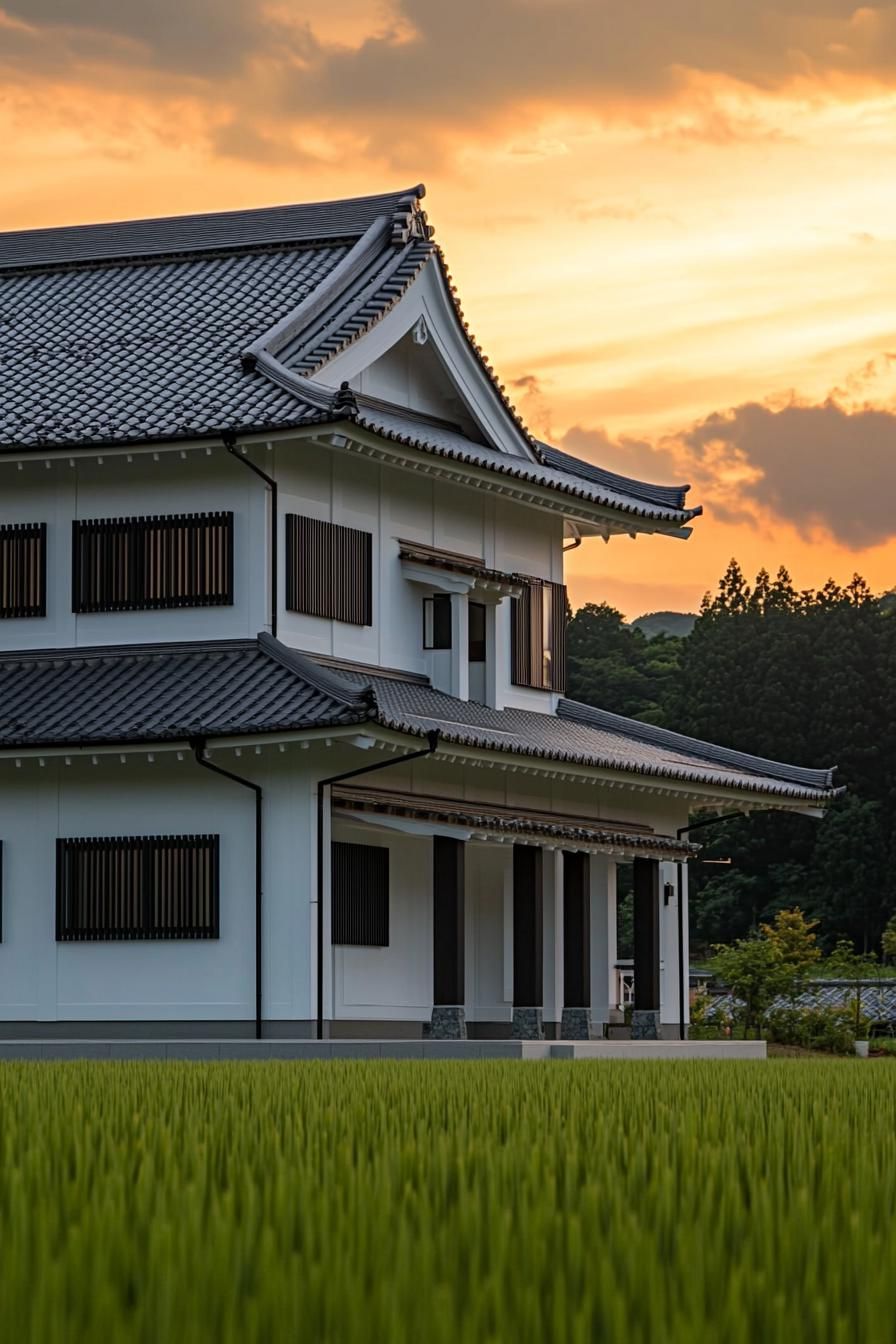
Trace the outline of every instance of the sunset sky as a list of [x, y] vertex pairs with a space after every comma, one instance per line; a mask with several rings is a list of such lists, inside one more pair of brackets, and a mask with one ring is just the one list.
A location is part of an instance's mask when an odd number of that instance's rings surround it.
[[876, 590], [896, 585], [896, 4], [857, 5], [838, 0], [302, 0], [0, 0], [0, 228], [17, 228], [329, 198], [427, 183], [426, 209], [445, 250], [471, 324], [534, 432], [580, 456], [653, 480], [688, 480], [706, 512], [687, 544], [656, 538], [588, 543], [569, 557], [572, 601], [609, 600], [631, 616], [657, 608], [693, 609], [734, 554], [748, 571], [786, 564], [801, 587], [862, 572]]

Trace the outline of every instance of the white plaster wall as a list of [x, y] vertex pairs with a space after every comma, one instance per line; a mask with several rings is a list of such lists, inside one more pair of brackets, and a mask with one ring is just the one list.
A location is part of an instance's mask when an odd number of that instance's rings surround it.
[[[208, 457], [204, 449], [190, 451], [183, 459], [178, 452], [160, 452], [156, 462], [151, 454], [109, 455], [100, 464], [96, 457], [51, 460], [30, 458], [19, 471], [13, 463], [0, 463], [0, 523], [47, 523], [47, 617], [0, 621], [0, 649], [45, 648], [251, 637], [269, 626], [268, 503], [264, 483], [218, 448]], [[151, 611], [74, 614], [71, 609], [71, 546], [72, 520], [221, 511], [234, 512], [234, 601], [232, 605]]]
[[386, 847], [389, 851], [389, 947], [336, 947], [332, 949], [334, 1012], [335, 1019], [429, 1021], [432, 1007], [432, 838], [387, 832], [361, 824], [355, 825], [335, 819], [332, 839]]
[[[327, 656], [425, 674], [430, 670], [422, 643], [422, 602], [426, 589], [404, 577], [398, 555], [400, 538], [484, 558], [486, 565], [562, 581], [562, 522], [537, 510], [496, 500], [474, 490], [460, 488], [303, 441], [276, 445], [274, 452], [279, 490], [281, 554], [285, 552], [285, 514], [291, 512], [364, 530], [373, 534], [373, 624], [368, 627], [286, 612], [282, 585], [278, 637], [294, 647]], [[500, 703], [551, 713], [558, 698], [550, 693], [510, 685], [510, 602], [504, 599], [495, 610], [495, 655]]]
[[[50, 757], [43, 768], [35, 762], [0, 762], [0, 837], [3, 841], [3, 937], [0, 946], [0, 1021], [252, 1020], [255, 1008], [254, 843], [254, 797], [250, 791], [201, 769], [187, 753], [182, 763], [158, 753], [154, 765], [138, 757], [99, 757], [97, 766], [76, 758], [69, 767]], [[57, 943], [55, 939], [55, 842], [57, 837], [207, 833], [220, 835], [220, 936], [217, 940]], [[266, 1019], [310, 1020], [314, 1015], [312, 896], [314, 885], [314, 785], [312, 772], [297, 762], [298, 752], [281, 760], [220, 752], [212, 757], [225, 767], [258, 780], [264, 788], [263, 911], [263, 1011]]]
[[512, 1017], [512, 852], [510, 845], [469, 844], [467, 848], [466, 953], [466, 999], [465, 1010], [468, 1021], [510, 1022]]

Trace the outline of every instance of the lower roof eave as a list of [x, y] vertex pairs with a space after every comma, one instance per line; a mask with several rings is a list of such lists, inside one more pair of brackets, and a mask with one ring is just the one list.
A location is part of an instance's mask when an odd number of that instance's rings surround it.
[[[0, 743], [0, 760], [22, 760], [32, 758], [60, 758], [85, 759], [93, 756], [181, 754], [192, 751], [200, 740], [205, 746], [207, 756], [219, 751], [256, 750], [259, 754], [273, 747], [308, 747], [321, 744], [328, 746], [335, 742], [366, 749], [377, 744], [377, 737], [366, 719], [360, 719], [355, 723], [305, 729], [288, 727], [270, 729], [260, 732], [222, 734], [199, 727], [187, 734], [116, 740], [106, 739], [12, 743]], [[416, 745], [416, 739], [408, 737], [406, 745]]]
[[[565, 779], [675, 799], [700, 808], [733, 807], [744, 811], [774, 809], [821, 815], [832, 801], [846, 791], [843, 787], [822, 791], [804, 790], [781, 783], [778, 789], [764, 790], [759, 782], [755, 787], [740, 787], [715, 781], [686, 778], [679, 774], [623, 768], [612, 764], [572, 759], [561, 754], [529, 753], [497, 750], [468, 744], [441, 729], [438, 755], [442, 761], [521, 774]], [[387, 722], [380, 718], [380, 727], [395, 739], [420, 738], [439, 725], [431, 722], [425, 728]]]

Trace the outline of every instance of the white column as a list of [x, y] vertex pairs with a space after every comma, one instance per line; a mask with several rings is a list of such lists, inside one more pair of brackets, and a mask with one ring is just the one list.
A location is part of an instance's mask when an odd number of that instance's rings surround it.
[[543, 1021], [559, 1024], [562, 1020], [563, 998], [563, 957], [564, 953], [563, 936], [563, 858], [562, 851], [544, 850], [543, 859]]
[[466, 701], [469, 697], [469, 632], [467, 594], [452, 593], [450, 598], [451, 606], [451, 654], [450, 695]]
[[[661, 1020], [662, 1024], [677, 1025], [680, 1019], [679, 976], [678, 865], [673, 862], [664, 862], [660, 865], [661, 925], [661, 952], [663, 963], [661, 981]], [[687, 867], [685, 864], [682, 875], [682, 962], [684, 969], [684, 1021], [689, 1021], [688, 1000], [689, 981], [688, 976], [689, 955], [688, 944], [687, 895]], [[666, 902], [667, 886], [671, 888]]]
[[616, 934], [616, 863], [610, 856], [596, 853], [590, 857], [592, 1022], [596, 1024], [609, 1022], [610, 1008], [614, 1006], [615, 982], [615, 964], [617, 955]]
[[510, 599], [503, 599], [489, 613], [487, 628], [486, 699], [489, 706], [499, 710], [504, 708], [511, 675], [510, 650]]

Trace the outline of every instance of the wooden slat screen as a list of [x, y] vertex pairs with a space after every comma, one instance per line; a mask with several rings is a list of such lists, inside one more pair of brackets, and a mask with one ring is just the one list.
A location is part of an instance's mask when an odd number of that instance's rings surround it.
[[566, 684], [567, 604], [565, 585], [530, 578], [528, 588], [520, 598], [511, 600], [511, 681], [515, 685], [563, 692]]
[[19, 618], [42, 617], [46, 615], [46, 523], [0, 525], [0, 618]]
[[159, 837], [69, 838], [57, 840], [56, 871], [56, 941], [211, 939], [219, 937], [219, 837], [215, 834]]
[[233, 603], [233, 513], [227, 512], [175, 515], [75, 521], [72, 526], [72, 607], [75, 612], [100, 612], [222, 605]]
[[291, 611], [362, 625], [372, 625], [372, 535], [367, 532], [294, 514], [286, 514], [286, 608]]
[[388, 848], [333, 841], [331, 863], [331, 941], [335, 945], [386, 947], [389, 943], [389, 852]]

